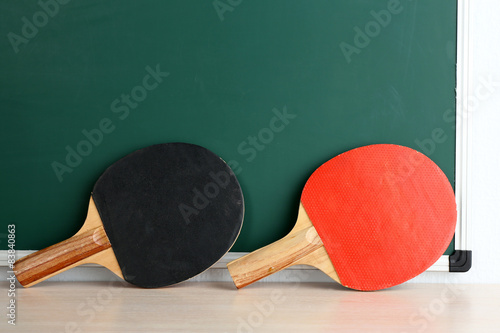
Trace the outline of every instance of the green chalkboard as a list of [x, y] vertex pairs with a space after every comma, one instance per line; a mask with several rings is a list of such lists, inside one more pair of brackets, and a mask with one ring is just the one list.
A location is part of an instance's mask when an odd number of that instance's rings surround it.
[[455, 128], [456, 0], [246, 0], [92, 1], [42, 0], [42, 1], [0, 1], [0, 131], [1, 135], [0, 192], [1, 212], [0, 233], [1, 249], [7, 249], [7, 225], [16, 224], [16, 249], [39, 249], [65, 239], [77, 231], [85, 219], [90, 192], [95, 181], [107, 166], [132, 151], [153, 144], [167, 142], [188, 142], [204, 146], [228, 161], [240, 180], [246, 201], [245, 223], [233, 251], [251, 251], [283, 236], [295, 223], [301, 190], [309, 175], [322, 163], [342, 152], [359, 146], [376, 143], [393, 143], [408, 146], [424, 152], [442, 168], [453, 184], [455, 176]]

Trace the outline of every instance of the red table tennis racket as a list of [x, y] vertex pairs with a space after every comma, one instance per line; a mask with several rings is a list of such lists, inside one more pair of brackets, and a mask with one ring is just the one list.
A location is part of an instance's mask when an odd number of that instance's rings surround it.
[[307, 181], [302, 193], [297, 223], [290, 233], [282, 239], [231, 262], [227, 266], [236, 286], [240, 288], [292, 265], [303, 264], [318, 268], [345, 287], [360, 290], [379, 290], [403, 283], [425, 271], [445, 252], [454, 234], [457, 214], [454, 192], [447, 178], [437, 165], [424, 155], [407, 147], [385, 144], [377, 144], [353, 149], [333, 158], [318, 168]]
[[67, 240], [27, 256], [17, 261], [14, 268], [18, 281], [26, 288], [68, 269], [86, 263], [96, 263], [104, 266], [133, 285], [149, 288], [166, 286], [186, 280], [204, 271], [220, 259], [234, 243], [241, 229], [244, 212], [244, 205], [242, 191], [234, 173], [222, 159], [208, 150], [196, 145], [181, 143], [170, 143], [151, 146], [134, 152], [113, 164], [100, 177], [93, 188], [86, 223], [76, 235]]

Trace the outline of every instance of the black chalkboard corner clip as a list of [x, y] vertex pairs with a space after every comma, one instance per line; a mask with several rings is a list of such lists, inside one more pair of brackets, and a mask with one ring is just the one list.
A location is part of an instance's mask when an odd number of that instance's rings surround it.
[[452, 272], [465, 272], [469, 271], [472, 265], [472, 251], [468, 250], [455, 250], [449, 257], [449, 271]]

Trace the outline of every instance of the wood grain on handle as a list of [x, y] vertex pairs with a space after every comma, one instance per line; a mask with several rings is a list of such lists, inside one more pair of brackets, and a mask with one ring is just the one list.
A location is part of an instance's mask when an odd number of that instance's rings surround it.
[[44, 280], [58, 273], [62, 272], [80, 264], [86, 263], [86, 259], [94, 255], [111, 247], [109, 240], [102, 226], [96, 227], [77, 234], [69, 239], [29, 255], [15, 262], [14, 269], [17, 279], [23, 286], [28, 287]]
[[340, 283], [339, 278], [334, 268], [323, 244], [305, 210], [302, 204], [300, 204], [297, 221], [291, 232], [283, 238], [269, 245], [233, 261], [227, 264], [230, 273], [237, 288], [241, 288], [288, 267], [295, 265], [309, 265], [319, 269], [336, 281]]
[[229, 263], [227, 266], [237, 288], [241, 288], [276, 272], [296, 264], [302, 259], [324, 245], [320, 242], [310, 242], [307, 237], [308, 231], [315, 228], [310, 227], [291, 234], [269, 245]]

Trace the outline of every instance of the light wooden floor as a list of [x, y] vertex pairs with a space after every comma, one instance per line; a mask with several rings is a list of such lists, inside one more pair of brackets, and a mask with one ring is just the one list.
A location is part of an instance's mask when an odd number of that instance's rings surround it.
[[[0, 324], [0, 332], [48, 332], [52, 333], [69, 332], [291, 332], [472, 332], [500, 332], [500, 285], [407, 284], [379, 292], [359, 292], [348, 290], [334, 283], [258, 283], [237, 291], [231, 283], [225, 282], [202, 283], [189, 282], [162, 289], [140, 289], [116, 282], [46, 282], [28, 289], [17, 288], [16, 327], [7, 324], [7, 317], [3, 315]], [[0, 282], [0, 289], [3, 294], [0, 298], [5, 313], [8, 300], [5, 282]]]

